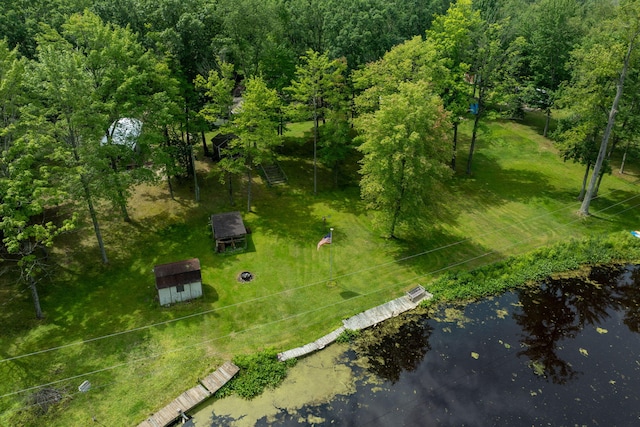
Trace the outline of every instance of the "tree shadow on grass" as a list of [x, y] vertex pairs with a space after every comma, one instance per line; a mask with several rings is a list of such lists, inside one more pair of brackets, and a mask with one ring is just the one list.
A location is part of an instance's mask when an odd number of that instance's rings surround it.
[[541, 172], [530, 170], [511, 168], [503, 168], [496, 159], [479, 152], [474, 155], [474, 171], [472, 176], [462, 175], [457, 178], [459, 187], [469, 199], [471, 205], [481, 206], [485, 205], [499, 205], [513, 201], [524, 202], [542, 197], [564, 200], [567, 192], [558, 190], [550, 183], [550, 179]]
[[[611, 223], [619, 224], [621, 228], [625, 229], [634, 230], [640, 228], [640, 209], [637, 208], [640, 203], [640, 198], [638, 193], [629, 191], [619, 190], [606, 193], [601, 192], [602, 195], [592, 200], [589, 210], [590, 214], [589, 218], [608, 223], [605, 227], [609, 228]], [[597, 226], [597, 223], [592, 221], [589, 226]]]
[[[543, 110], [533, 109], [525, 112], [523, 119], [519, 121], [520, 124], [529, 128], [533, 130], [540, 135], [543, 135], [546, 119], [546, 114]], [[557, 120], [552, 112], [548, 131], [548, 135], [552, 133], [555, 129], [557, 125]]]

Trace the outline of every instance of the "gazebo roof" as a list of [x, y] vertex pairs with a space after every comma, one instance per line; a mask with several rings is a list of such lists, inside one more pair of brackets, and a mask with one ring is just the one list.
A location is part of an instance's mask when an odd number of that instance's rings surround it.
[[211, 215], [211, 222], [213, 229], [215, 239], [222, 239], [247, 235], [247, 231], [244, 225], [240, 212], [239, 211]]

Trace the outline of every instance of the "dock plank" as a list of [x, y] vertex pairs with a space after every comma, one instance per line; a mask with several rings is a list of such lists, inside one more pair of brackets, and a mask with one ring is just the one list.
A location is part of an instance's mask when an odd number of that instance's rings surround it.
[[431, 299], [433, 295], [425, 291], [422, 295], [412, 298], [406, 295], [355, 315], [350, 318], [343, 321], [343, 326], [309, 344], [293, 349], [282, 352], [278, 354], [278, 360], [283, 361], [293, 358], [300, 357], [323, 348], [336, 340], [339, 335], [346, 329], [355, 330], [361, 330], [372, 326], [390, 318], [415, 308], [424, 299]]
[[200, 380], [201, 384], [212, 394], [213, 394], [217, 391], [233, 377], [240, 369], [234, 364], [230, 362], [226, 362], [214, 372], [203, 379]]
[[139, 424], [138, 427], [165, 427], [173, 422], [180, 416], [180, 412], [185, 412], [196, 406], [208, 398], [233, 377], [239, 370], [237, 366], [230, 362], [225, 362], [222, 366], [203, 380], [196, 386], [184, 392], [164, 407]]

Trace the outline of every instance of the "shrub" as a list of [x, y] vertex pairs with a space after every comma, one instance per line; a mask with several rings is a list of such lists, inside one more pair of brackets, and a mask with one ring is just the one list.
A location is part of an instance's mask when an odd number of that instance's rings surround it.
[[248, 355], [241, 355], [234, 357], [233, 361], [240, 369], [236, 376], [218, 391], [216, 395], [219, 397], [224, 397], [234, 393], [246, 399], [250, 399], [259, 395], [267, 388], [273, 388], [280, 384], [286, 377], [288, 369], [296, 363], [294, 359], [289, 360], [283, 363], [278, 361], [276, 351], [272, 349], [268, 349], [256, 354]]
[[360, 332], [360, 331], [348, 329], [346, 329], [337, 337], [336, 342], [341, 343], [347, 343], [352, 342], [359, 336]]

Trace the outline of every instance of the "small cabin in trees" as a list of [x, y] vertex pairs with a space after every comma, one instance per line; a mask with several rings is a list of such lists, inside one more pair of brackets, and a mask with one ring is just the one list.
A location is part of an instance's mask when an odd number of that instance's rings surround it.
[[247, 240], [246, 236], [248, 232], [243, 222], [240, 212], [230, 212], [211, 215], [211, 224], [217, 252], [222, 253], [228, 251], [239, 249], [246, 249], [247, 245]]
[[191, 258], [193, 259], [158, 265], [154, 267], [156, 283], [160, 305], [164, 306], [179, 302], [190, 300], [202, 296], [202, 284], [200, 262], [198, 258]]
[[238, 136], [231, 134], [222, 134], [218, 133], [211, 140], [213, 150], [212, 155], [213, 160], [220, 161], [225, 155], [225, 151], [229, 146], [230, 142]]

